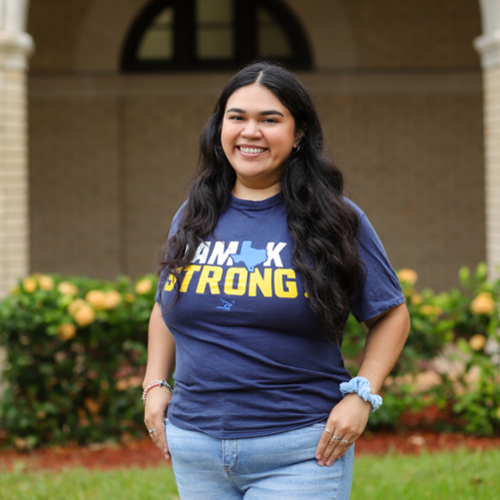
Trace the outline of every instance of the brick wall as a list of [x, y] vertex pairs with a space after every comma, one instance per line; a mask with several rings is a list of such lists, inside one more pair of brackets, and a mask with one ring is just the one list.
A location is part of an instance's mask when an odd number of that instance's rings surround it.
[[[197, 160], [197, 135], [210, 113], [216, 94], [230, 75], [95, 76], [91, 77], [32, 77], [30, 87], [32, 264], [34, 271], [80, 273], [113, 278], [118, 272], [136, 275], [154, 270], [154, 259], [174, 212], [184, 199], [187, 182]], [[460, 73], [441, 75], [329, 75], [301, 74], [316, 99], [329, 148], [346, 174], [349, 195], [365, 210], [384, 242], [393, 265], [414, 267], [420, 274], [422, 284], [442, 289], [455, 282], [458, 268], [465, 264], [473, 266], [485, 258], [484, 183], [482, 145], [482, 98], [480, 73]]]

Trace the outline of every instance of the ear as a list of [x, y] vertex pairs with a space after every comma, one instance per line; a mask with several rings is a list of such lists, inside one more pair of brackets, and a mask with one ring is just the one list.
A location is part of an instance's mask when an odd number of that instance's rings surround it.
[[296, 148], [299, 144], [304, 136], [304, 133], [302, 129], [298, 129], [295, 131], [293, 147]]

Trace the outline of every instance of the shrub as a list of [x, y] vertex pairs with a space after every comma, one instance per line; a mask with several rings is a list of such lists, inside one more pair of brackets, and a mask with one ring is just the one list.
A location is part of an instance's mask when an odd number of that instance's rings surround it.
[[44, 442], [55, 443], [105, 441], [129, 434], [136, 434], [142, 427], [142, 404], [139, 390], [146, 358], [147, 327], [157, 283], [155, 277], [147, 276], [133, 284], [126, 278], [120, 278], [114, 283], [83, 278], [63, 278], [53, 275], [33, 275], [23, 280], [10, 296], [0, 303], [0, 344], [6, 348], [7, 358], [3, 379], [7, 383], [0, 405], [0, 426], [7, 435], [7, 441], [21, 448], [28, 448]]
[[[23, 449], [46, 443], [88, 442], [114, 440], [143, 432], [143, 407], [139, 396], [146, 359], [147, 327], [157, 285], [156, 277], [146, 276], [134, 283], [124, 276], [115, 282], [35, 274], [21, 281], [11, 295], [0, 302], [0, 345], [6, 348], [7, 360], [3, 376], [6, 386], [0, 404], [0, 426], [7, 442]], [[500, 432], [500, 339], [498, 333], [498, 302], [500, 295], [500, 281], [488, 282], [485, 264], [480, 264], [474, 273], [463, 267], [459, 273], [460, 287], [438, 294], [428, 289], [416, 292], [417, 274], [408, 268], [398, 272], [411, 317], [411, 331], [401, 356], [381, 392], [384, 398], [383, 406], [370, 417], [369, 428], [399, 426], [409, 411], [417, 413], [433, 407], [445, 415], [445, 420], [433, 423], [443, 428], [490, 435]], [[353, 375], [357, 374], [367, 330], [350, 316], [348, 320], [342, 349], [349, 369]], [[424, 393], [419, 386], [417, 374], [432, 367], [431, 361], [438, 356], [459, 362], [463, 368], [459, 374], [437, 373], [440, 382]]]
[[[447, 416], [446, 428], [485, 435], [500, 433], [500, 337], [498, 331], [498, 304], [500, 296], [500, 280], [493, 282], [487, 281], [487, 266], [481, 262], [473, 274], [466, 266], [459, 270], [460, 287], [438, 294], [427, 288], [418, 294], [415, 288], [417, 275], [413, 270], [405, 269], [398, 272], [410, 315], [411, 323], [410, 334], [399, 359], [383, 389], [384, 405], [370, 418], [369, 427], [396, 426], [408, 409], [418, 412], [425, 408], [436, 407]], [[462, 370], [458, 375], [452, 376], [445, 372], [436, 372], [440, 382], [424, 394], [418, 389], [417, 374], [432, 367], [430, 361], [438, 356], [462, 365]], [[359, 353], [363, 344], [362, 335], [348, 323], [344, 343], [345, 351], [352, 360], [360, 361]], [[359, 365], [352, 362], [347, 364], [355, 374]], [[442, 426], [444, 422], [434, 422], [437, 426]], [[451, 415], [453, 422], [448, 421]]]

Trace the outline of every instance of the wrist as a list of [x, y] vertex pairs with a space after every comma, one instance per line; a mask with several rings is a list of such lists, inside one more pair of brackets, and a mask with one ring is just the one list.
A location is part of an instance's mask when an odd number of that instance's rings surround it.
[[142, 398], [143, 404], [146, 404], [146, 399], [147, 395], [151, 389], [156, 388], [154, 387], [167, 388], [172, 394], [173, 390], [170, 384], [165, 380], [154, 380], [148, 384], [144, 389], [143, 391]]
[[369, 411], [371, 411], [372, 407], [372, 405], [367, 401], [363, 400], [363, 398], [359, 397], [359, 395], [355, 393], [349, 393], [345, 395], [343, 399], [352, 401], [359, 405], [360, 407], [365, 408]]

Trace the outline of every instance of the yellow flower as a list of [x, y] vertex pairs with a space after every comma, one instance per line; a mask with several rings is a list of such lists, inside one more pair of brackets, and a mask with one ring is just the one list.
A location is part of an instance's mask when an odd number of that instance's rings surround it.
[[421, 295], [417, 294], [416, 294], [411, 297], [411, 303], [414, 305], [418, 305], [422, 303], [422, 299]]
[[25, 278], [23, 281], [23, 287], [26, 292], [31, 293], [35, 291], [37, 287], [37, 283], [35, 279], [33, 278]]
[[476, 351], [482, 350], [486, 344], [486, 340], [487, 340], [485, 336], [480, 334], [474, 334], [469, 340], [469, 344], [472, 349]]
[[403, 268], [405, 269], [402, 269], [397, 273], [400, 280], [401, 281], [412, 285], [416, 283], [418, 277], [417, 273], [413, 270], [407, 268]]
[[59, 326], [57, 330], [57, 334], [60, 339], [64, 341], [69, 340], [75, 336], [76, 334], [76, 326], [72, 323], [64, 323]]
[[125, 295], [125, 301], [129, 303], [130, 303], [134, 302], [136, 298], [134, 294], [130, 293], [129, 293]]
[[40, 289], [47, 291], [53, 290], [55, 286], [55, 285], [54, 281], [52, 277], [45, 275], [43, 275], [38, 278], [38, 282]]
[[427, 315], [437, 315], [437, 316], [441, 315], [443, 311], [441, 307], [429, 305], [422, 305], [420, 309], [421, 313]]
[[470, 306], [471, 312], [475, 314], [481, 314], [488, 315], [493, 313], [495, 309], [495, 303], [492, 296], [490, 292], [480, 292], [475, 298], [472, 302]]
[[76, 322], [81, 326], [86, 326], [90, 324], [94, 321], [95, 317], [95, 312], [90, 306], [86, 305], [80, 307], [73, 315]]
[[152, 288], [152, 284], [151, 280], [147, 279], [142, 279], [136, 284], [135, 289], [136, 293], [140, 295], [142, 295], [146, 294], [150, 292]]
[[77, 311], [79, 309], [82, 307], [88, 307], [88, 304], [85, 300], [81, 299], [76, 299], [70, 303], [67, 309], [69, 313], [69, 314], [74, 315]]
[[85, 299], [97, 310], [102, 310], [106, 309], [106, 295], [103, 291], [99, 290], [91, 290], [86, 294]]
[[105, 294], [104, 301], [105, 309], [113, 309], [117, 307], [121, 302], [122, 298], [119, 292], [115, 290], [110, 290]]
[[76, 295], [78, 293], [78, 289], [75, 285], [70, 282], [66, 281], [60, 282], [57, 288], [59, 292], [63, 295], [72, 296]]

